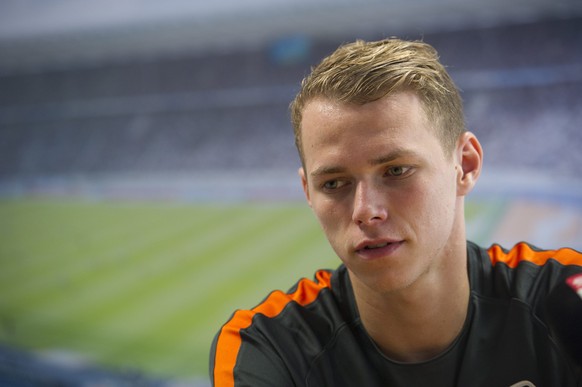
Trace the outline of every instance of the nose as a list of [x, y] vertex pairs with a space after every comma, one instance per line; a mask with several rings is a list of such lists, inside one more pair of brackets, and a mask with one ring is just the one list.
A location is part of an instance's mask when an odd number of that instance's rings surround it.
[[378, 187], [376, 187], [373, 183], [361, 182], [356, 187], [354, 197], [353, 220], [359, 226], [373, 225], [385, 221], [388, 216], [388, 211], [386, 206], [387, 194]]

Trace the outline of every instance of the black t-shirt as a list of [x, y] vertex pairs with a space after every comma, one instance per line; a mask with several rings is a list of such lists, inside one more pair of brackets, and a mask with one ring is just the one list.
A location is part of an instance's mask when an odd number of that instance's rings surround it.
[[238, 310], [218, 333], [212, 345], [210, 360], [210, 377], [215, 387], [239, 386], [310, 386], [403, 387], [420, 386], [443, 387], [461, 386], [506, 387], [582, 387], [582, 370], [570, 360], [552, 338], [545, 322], [543, 302], [550, 290], [567, 276], [582, 272], [582, 254], [570, 249], [543, 252], [521, 242], [508, 252], [495, 245], [486, 250], [468, 242], [468, 263], [471, 292], [467, 318], [461, 333], [448, 349], [433, 359], [419, 363], [399, 363], [384, 356], [365, 331], [360, 320], [347, 270], [343, 264], [335, 271], [320, 270], [313, 280], [302, 279], [288, 292], [273, 291], [261, 304], [251, 310]]

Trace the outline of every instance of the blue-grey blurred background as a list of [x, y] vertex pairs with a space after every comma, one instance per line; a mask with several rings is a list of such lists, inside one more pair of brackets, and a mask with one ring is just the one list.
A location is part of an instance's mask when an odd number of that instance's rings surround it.
[[[486, 180], [491, 189], [511, 188], [514, 184], [550, 184], [549, 190], [569, 200], [581, 178], [582, 52], [582, 3], [578, 0], [461, 1], [293, 0], [205, 1], [145, 1], [1, 0], [0, 11], [0, 194], [13, 195], [30, 192], [62, 193], [78, 192], [99, 195], [132, 194], [175, 197], [222, 196], [236, 199], [247, 194], [244, 185], [233, 191], [211, 183], [221, 175], [250, 182], [249, 177], [282, 181], [270, 188], [269, 194], [297, 197], [300, 193], [294, 172], [298, 164], [286, 108], [309, 68], [343, 42], [396, 36], [427, 41], [435, 46], [464, 94], [469, 129], [477, 133], [486, 150]], [[202, 174], [209, 186], [199, 187], [185, 183]]]
[[499, 225], [488, 235], [489, 240], [508, 244], [524, 239], [549, 247], [564, 245], [582, 249], [582, 1], [578, 0], [350, 0], [166, 0], [110, 0], [88, 1], [60, 0], [0, 0], [0, 197], [7, 198], [28, 197], [83, 197], [98, 200], [164, 200], [194, 202], [302, 201], [302, 194], [296, 172], [298, 165], [287, 108], [308, 69], [342, 43], [360, 39], [372, 40], [393, 36], [424, 40], [435, 46], [463, 93], [468, 128], [477, 134], [485, 150], [485, 171], [473, 196], [477, 199], [512, 198]]

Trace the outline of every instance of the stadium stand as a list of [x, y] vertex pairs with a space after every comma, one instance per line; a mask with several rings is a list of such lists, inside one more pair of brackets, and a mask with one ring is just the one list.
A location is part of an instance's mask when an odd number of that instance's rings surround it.
[[[277, 169], [295, 168], [297, 163], [287, 111], [287, 106], [301, 78], [313, 62], [335, 47], [334, 42], [313, 43], [303, 62], [277, 63], [269, 54], [269, 47], [259, 51], [128, 61], [121, 63], [102, 63], [84, 67], [3, 73], [0, 77], [0, 180], [78, 174], [133, 172], [159, 173], [200, 170]], [[490, 155], [487, 161], [494, 167], [533, 168], [582, 179], [580, 147], [582, 134], [578, 127], [582, 110], [582, 50], [578, 42], [582, 37], [582, 21], [574, 19], [482, 30], [427, 35], [422, 38], [437, 47], [463, 91], [469, 127], [479, 135]]]
[[85, 386], [150, 387], [207, 387], [208, 383], [204, 381], [187, 380], [181, 381], [166, 380], [149, 376], [138, 370], [121, 370], [115, 371], [98, 367], [88, 363], [79, 362], [78, 358], [68, 360], [64, 358], [57, 360], [53, 357], [43, 356], [0, 344], [0, 387], [27, 387], [50, 386], [70, 387]]

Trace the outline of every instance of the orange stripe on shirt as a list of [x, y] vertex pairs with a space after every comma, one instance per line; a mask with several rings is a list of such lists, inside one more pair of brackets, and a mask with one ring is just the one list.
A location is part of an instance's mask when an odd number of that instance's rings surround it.
[[514, 268], [522, 261], [527, 261], [539, 265], [544, 265], [549, 259], [553, 259], [564, 265], [582, 265], [582, 253], [569, 248], [563, 248], [556, 250], [534, 250], [527, 244], [522, 242], [517, 244], [509, 251], [505, 251], [498, 245], [491, 246], [488, 250], [489, 256], [493, 265], [500, 262], [507, 264], [509, 267]]
[[303, 279], [298, 282], [296, 290], [289, 294], [279, 291], [272, 292], [266, 299], [266, 300], [251, 310], [238, 310], [233, 316], [222, 328], [216, 346], [216, 354], [214, 372], [214, 385], [217, 387], [234, 387], [234, 368], [236, 364], [238, 353], [242, 343], [240, 331], [247, 328], [251, 325], [253, 317], [257, 314], [262, 314], [270, 318], [277, 316], [291, 302], [295, 302], [302, 306], [306, 306], [315, 300], [322, 289], [330, 287], [331, 272], [321, 270], [317, 272], [315, 276], [317, 283], [311, 280]]

